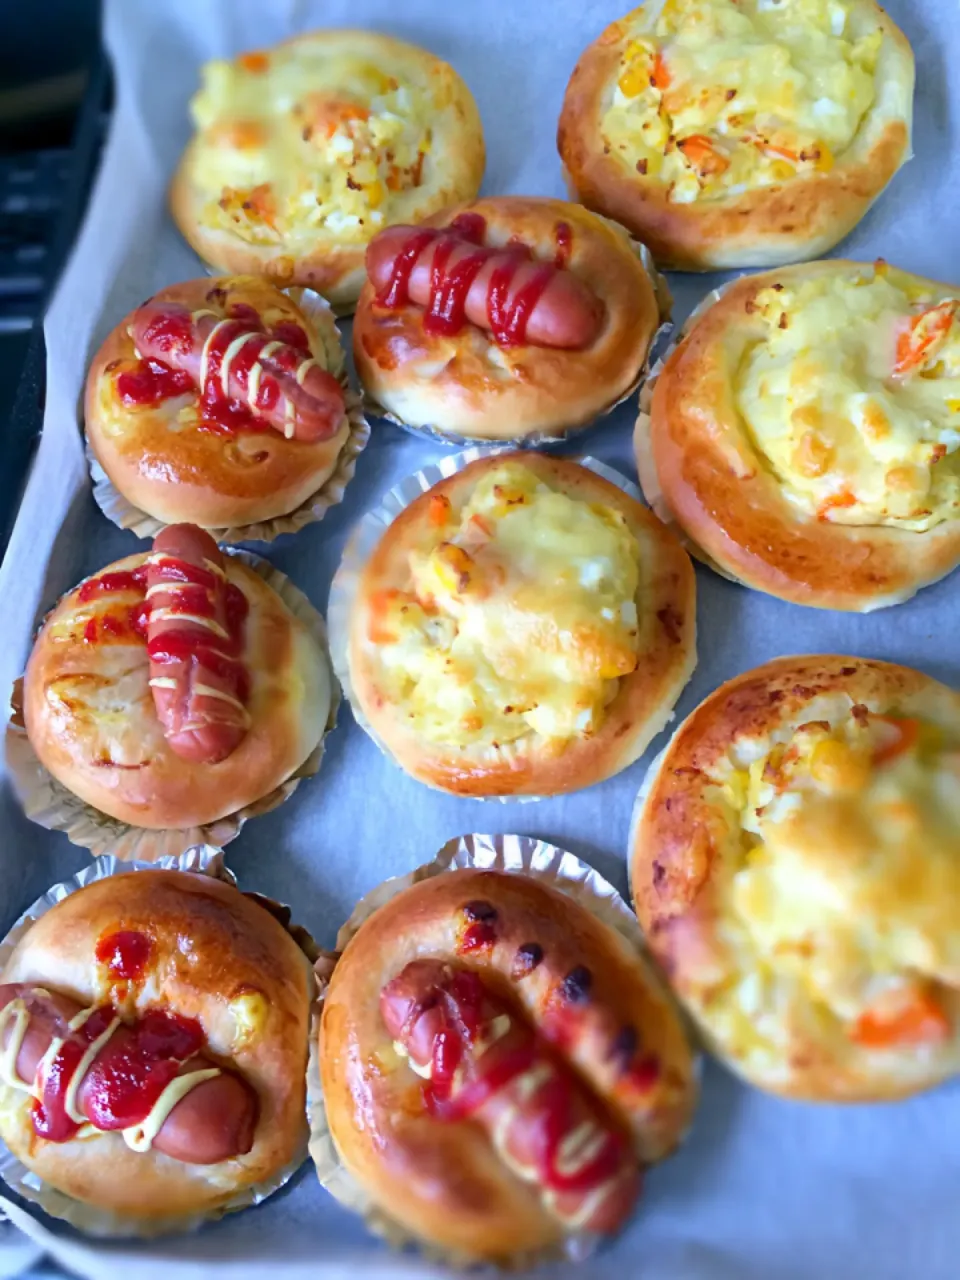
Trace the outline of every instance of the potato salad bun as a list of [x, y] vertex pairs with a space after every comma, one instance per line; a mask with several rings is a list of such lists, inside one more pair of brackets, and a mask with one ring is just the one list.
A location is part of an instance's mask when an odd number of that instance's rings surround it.
[[674, 519], [703, 557], [734, 579], [794, 603], [862, 612], [898, 603], [954, 569], [960, 555], [960, 289], [913, 276], [880, 262], [871, 265], [834, 260], [741, 278], [696, 320], [657, 380], [650, 415], [640, 414], [636, 436], [638, 468], [646, 497], [664, 515]]
[[307, 958], [274, 914], [232, 886], [210, 877], [177, 871], [146, 870], [107, 877], [70, 894], [28, 927], [0, 974], [0, 1136], [17, 1158], [48, 1187], [91, 1207], [116, 1214], [116, 1231], [174, 1228], [179, 1217], [221, 1213], [241, 1191], [281, 1178], [306, 1153], [305, 1074], [313, 977]]
[[268, 796], [303, 764], [322, 738], [331, 705], [331, 680], [327, 657], [314, 635], [252, 567], [221, 553], [209, 535], [193, 526], [177, 524], [158, 534], [151, 553], [140, 553], [111, 564], [65, 595], [47, 618], [34, 646], [24, 678], [23, 709], [27, 737], [40, 762], [63, 786], [100, 811], [138, 828], [185, 828], [205, 825]]
[[630, 850], [634, 900], [648, 943], [715, 1052], [736, 1072], [760, 1088], [801, 1099], [847, 1101], [894, 1099], [933, 1086], [960, 1069], [960, 694], [911, 668], [856, 657], [784, 657], [733, 679], [707, 698], [682, 725], [645, 783]]
[[639, 1197], [643, 1169], [672, 1152], [685, 1132], [697, 1098], [693, 1058], [682, 1024], [658, 979], [624, 938], [558, 889], [524, 875], [464, 869], [420, 882], [395, 896], [362, 925], [341, 955], [325, 998], [320, 1041], [320, 1065], [328, 1124], [343, 1163], [375, 1205], [421, 1240], [463, 1260], [516, 1263], [581, 1233], [606, 1234], [621, 1227]]
[[624, 230], [576, 205], [553, 199], [510, 196], [483, 199], [442, 212], [422, 227], [392, 227], [380, 233], [367, 249], [367, 282], [360, 297], [353, 332], [355, 364], [372, 408], [378, 406], [406, 426], [434, 428], [467, 440], [514, 440], [532, 436], [560, 437], [609, 409], [636, 385], [662, 315], [658, 287]]
[[333, 472], [350, 430], [343, 387], [330, 368], [340, 343], [329, 310], [305, 312], [294, 300], [261, 278], [246, 276], [190, 281], [165, 288], [122, 321], [108, 337], [91, 364], [86, 387], [86, 430], [91, 449], [115, 487], [140, 509], [169, 524], [187, 520], [209, 528], [241, 526], [287, 514], [316, 492]]
[[472, 463], [416, 499], [390, 524], [364, 568], [349, 624], [349, 670], [356, 700], [379, 740], [407, 773], [442, 790], [461, 795], [544, 795], [576, 790], [615, 774], [635, 761], [668, 720], [695, 663], [695, 583], [691, 562], [677, 540], [649, 511], [608, 480], [573, 461], [529, 453], [500, 453]]
[[261, 273], [280, 285], [310, 285], [340, 310], [352, 311], [364, 279], [364, 252], [369, 239], [389, 224], [418, 222], [446, 206], [476, 195], [486, 162], [482, 127], [473, 97], [454, 69], [424, 49], [373, 31], [326, 30], [300, 35], [273, 48], [206, 63], [192, 108], [196, 132], [181, 161], [171, 189], [172, 214], [185, 237], [205, 261], [222, 272]]
[[583, 54], [568, 85], [558, 128], [558, 146], [573, 189], [587, 206], [619, 220], [649, 246], [660, 263], [689, 271], [771, 266], [810, 259], [827, 252], [855, 226], [910, 154], [915, 59], [906, 37], [872, 0], [650, 0], [607, 28]]

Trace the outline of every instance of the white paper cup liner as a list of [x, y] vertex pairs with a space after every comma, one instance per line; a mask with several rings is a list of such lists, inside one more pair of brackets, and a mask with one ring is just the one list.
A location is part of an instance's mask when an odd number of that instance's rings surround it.
[[[558, 889], [619, 935], [646, 972], [649, 981], [668, 994], [668, 989], [647, 958], [643, 935], [635, 916], [616, 889], [598, 871], [568, 851], [531, 836], [470, 834], [449, 840], [432, 860], [405, 875], [388, 879], [364, 895], [338, 933], [335, 953], [326, 953], [316, 966], [321, 1007], [337, 958], [367, 919], [381, 906], [415, 884], [436, 876], [464, 869], [506, 872], [538, 879]], [[376, 1205], [342, 1162], [327, 1121], [319, 1065], [321, 1050], [318, 1013], [316, 1033], [311, 1036], [307, 1083], [307, 1103], [310, 1132], [309, 1150], [320, 1182], [343, 1206], [362, 1215], [370, 1229], [396, 1248], [416, 1244], [426, 1257], [460, 1267], [470, 1263], [471, 1259], [425, 1244]], [[568, 1236], [560, 1250], [511, 1258], [510, 1268], [530, 1266], [559, 1257], [578, 1262], [592, 1253], [604, 1239], [596, 1234], [581, 1232]]]
[[[343, 500], [347, 484], [354, 476], [359, 456], [370, 440], [370, 426], [364, 415], [361, 397], [350, 388], [345, 356], [330, 306], [318, 293], [306, 289], [290, 289], [283, 291], [291, 296], [315, 327], [316, 335], [324, 345], [324, 369], [337, 378], [344, 390], [349, 430], [332, 472], [313, 494], [288, 514], [245, 525], [214, 527], [208, 530], [217, 542], [271, 541], [282, 534], [295, 533], [307, 525], [321, 521], [329, 509]], [[137, 507], [120, 493], [109, 479], [87, 443], [85, 450], [92, 481], [94, 498], [103, 514], [115, 524], [143, 539], [153, 538], [166, 524]]]
[[[25, 1202], [93, 1237], [145, 1238], [194, 1230], [207, 1222], [262, 1202], [288, 1182], [308, 1156], [306, 1144], [291, 1162], [268, 1179], [244, 1189], [215, 1209], [158, 1220], [118, 1214], [86, 1203], [60, 1192], [26, 1167], [0, 1139], [0, 1179]], [[105, 855], [73, 877], [50, 888], [24, 911], [0, 943], [0, 973], [5, 969], [13, 950], [35, 921], [72, 894], [93, 883], [115, 875], [149, 873], [161, 868], [204, 874], [236, 886], [235, 876], [224, 866], [222, 849], [202, 844], [187, 849], [178, 856], [164, 857], [150, 863], [132, 862]], [[310, 938], [301, 929], [289, 929], [297, 941]]]
[[[414, 435], [450, 446], [463, 448], [469, 446], [491, 450], [505, 447], [516, 448], [539, 448], [557, 444], [596, 425], [597, 421], [607, 416], [637, 392], [644, 383], [653, 362], [657, 360], [662, 347], [669, 339], [674, 327], [669, 318], [672, 302], [666, 280], [656, 267], [652, 255], [645, 245], [631, 238], [630, 243], [652, 282], [660, 313], [661, 323], [652, 336], [646, 356], [634, 380], [615, 400], [593, 413], [588, 420], [565, 428], [524, 434], [511, 439], [489, 439], [455, 433], [432, 424], [422, 425], [411, 424], [380, 404], [370, 392], [364, 390], [364, 407], [369, 414], [387, 421]], [[623, 230], [609, 219], [603, 218], [607, 222]]]
[[[474, 462], [501, 452], [513, 452], [516, 446], [500, 444], [493, 449], [476, 446], [457, 454], [449, 455], [423, 468], [394, 486], [375, 508], [362, 517], [351, 533], [331, 585], [327, 613], [333, 669], [351, 708], [355, 720], [384, 754], [393, 761], [393, 755], [379, 737], [365, 715], [352, 683], [349, 663], [350, 621], [366, 565], [387, 529], [403, 511], [440, 481], [459, 473]], [[638, 486], [610, 466], [590, 456], [577, 456], [569, 459], [611, 483], [637, 502], [644, 501]], [[545, 798], [540, 796], [511, 794], [500, 796], [469, 797], [476, 800], [501, 803], [527, 803]]]
[[[326, 735], [335, 727], [340, 701], [339, 685], [330, 671], [330, 707], [323, 737], [301, 766], [270, 793], [235, 812], [203, 826], [154, 830], [126, 824], [89, 805], [56, 780], [40, 762], [27, 737], [22, 714], [22, 678], [16, 681], [11, 699], [12, 716], [6, 728], [5, 751], [10, 780], [27, 817], [45, 828], [66, 833], [71, 842], [88, 850], [94, 856], [112, 855], [118, 859], [153, 863], [164, 857], [177, 856], [194, 845], [224, 846], [236, 837], [247, 820], [276, 808], [293, 794], [302, 780], [316, 775], [322, 761]], [[325, 620], [301, 590], [267, 561], [251, 553], [225, 547], [225, 554], [233, 555], [253, 569], [276, 592], [291, 612], [308, 628], [318, 642], [330, 667]]]

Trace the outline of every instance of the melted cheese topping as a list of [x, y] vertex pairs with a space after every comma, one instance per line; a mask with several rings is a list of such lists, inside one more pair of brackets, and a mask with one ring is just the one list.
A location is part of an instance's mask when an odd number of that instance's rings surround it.
[[402, 707], [412, 728], [431, 740], [443, 743], [501, 745], [533, 733], [561, 741], [596, 731], [622, 677], [636, 669], [640, 647], [636, 601], [640, 583], [640, 550], [622, 515], [613, 508], [581, 501], [554, 490], [523, 465], [512, 461], [488, 471], [459, 512], [437, 494], [431, 502], [429, 534], [410, 558], [411, 590], [382, 592], [372, 603], [371, 639], [377, 643], [386, 695]]
[[209, 197], [200, 220], [254, 244], [279, 244], [326, 234], [338, 241], [364, 242], [390, 221], [398, 196], [420, 187], [432, 139], [431, 120], [442, 105], [425, 86], [399, 82], [390, 69], [314, 42], [301, 42], [231, 61], [212, 61], [203, 67], [201, 88], [191, 104], [198, 135], [190, 180]]
[[726, 813], [733, 838], [719, 883], [721, 938], [732, 964], [709, 997], [710, 1026], [739, 1056], [761, 1058], [767, 1068], [782, 1064], [778, 1052], [799, 1018], [808, 1036], [839, 1033], [861, 1047], [916, 1052], [952, 1032], [936, 1002], [937, 982], [954, 983], [960, 970], [960, 937], [954, 904], [960, 899], [960, 733], [952, 740], [939, 725], [898, 714], [880, 715], [837, 697], [819, 699], [809, 706], [810, 721], [780, 730], [769, 740], [738, 740], [715, 776], [715, 797]]
[[828, 273], [762, 291], [755, 302], [755, 317], [765, 326], [765, 335], [747, 350], [733, 379], [736, 405], [754, 441], [777, 476], [787, 497], [805, 512], [836, 523], [897, 526], [920, 531], [960, 515], [960, 323], [955, 302], [931, 291], [926, 283], [879, 266]]
[[663, 5], [651, 1], [625, 20], [636, 34], [628, 41], [601, 125], [604, 142], [630, 166], [668, 186], [670, 200], [680, 202], [730, 197], [751, 189], [786, 181], [806, 172], [830, 170], [835, 157], [849, 148], [875, 99], [875, 68], [883, 37], [880, 28], [857, 38], [850, 32], [850, 0], [667, 0]]

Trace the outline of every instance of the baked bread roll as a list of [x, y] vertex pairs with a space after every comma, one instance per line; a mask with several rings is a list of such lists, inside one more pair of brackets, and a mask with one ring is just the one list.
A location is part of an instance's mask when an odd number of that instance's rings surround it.
[[439, 789], [461, 795], [545, 795], [575, 790], [609, 777], [632, 763], [666, 723], [695, 663], [695, 581], [688, 555], [654, 516], [615, 485], [572, 461], [530, 453], [502, 453], [476, 461], [419, 497], [388, 527], [362, 573], [349, 623], [349, 673], [359, 707], [394, 759], [411, 775]]
[[90, 367], [86, 388], [86, 432], [91, 449], [116, 489], [137, 507], [165, 523], [191, 522], [210, 529], [242, 526], [288, 514], [317, 492], [333, 472], [350, 433], [343, 388], [338, 379], [339, 340], [332, 316], [315, 308], [307, 314], [296, 302], [263, 279], [249, 276], [195, 280], [167, 287], [126, 318], [109, 334]]
[[960, 559], [960, 445], [957, 380], [960, 369], [960, 290], [878, 264], [829, 261], [740, 278], [694, 324], [657, 379], [650, 417], [641, 413], [636, 435], [638, 469], [646, 497], [664, 517], [675, 519], [700, 554], [727, 575], [785, 600], [824, 608], [865, 611], [898, 603], [952, 570]]
[[562, 892], [528, 876], [460, 869], [429, 879], [395, 896], [360, 927], [336, 965], [323, 1006], [319, 1063], [328, 1123], [341, 1160], [373, 1203], [413, 1235], [462, 1259], [508, 1263], [559, 1245], [572, 1233], [615, 1231], [631, 1211], [640, 1189], [641, 1169], [672, 1152], [689, 1124], [696, 1098], [691, 1049], [675, 1010], [651, 970], [623, 938]]
[[649, 944], [717, 1055], [752, 1084], [795, 1098], [839, 1101], [892, 1099], [932, 1086], [960, 1070], [960, 710], [960, 694], [913, 669], [861, 658], [806, 656], [779, 659], [725, 683], [691, 714], [650, 772], [630, 851], [634, 900]]
[[411, 427], [434, 427], [459, 437], [481, 440], [509, 440], [534, 435], [560, 437], [609, 409], [636, 384], [662, 315], [657, 287], [623, 229], [575, 205], [553, 199], [509, 196], [483, 199], [445, 210], [422, 227], [392, 228], [380, 234], [367, 251], [368, 279], [358, 304], [353, 333], [355, 365], [370, 401]]
[[27, 737], [42, 765], [66, 788], [97, 809], [132, 826], [156, 829], [203, 826], [264, 798], [300, 768], [321, 740], [331, 706], [331, 681], [327, 659], [317, 639], [258, 574], [236, 558], [222, 555], [207, 534], [190, 526], [171, 526], [156, 538], [153, 553], [132, 555], [110, 565], [64, 596], [48, 616], [34, 646], [24, 678], [23, 709]]
[[326, 30], [300, 35], [275, 47], [205, 64], [200, 89], [191, 103], [196, 132], [182, 159], [171, 188], [171, 211], [182, 233], [204, 260], [219, 271], [261, 273], [280, 285], [310, 285], [341, 311], [352, 310], [364, 279], [364, 250], [371, 237], [390, 223], [418, 222], [449, 204], [472, 198], [479, 188], [486, 158], [480, 118], [471, 94], [453, 68], [425, 50], [375, 31]]
[[29, 927], [0, 974], [0, 1135], [10, 1149], [43, 1183], [86, 1205], [117, 1214], [116, 1231], [175, 1229], [183, 1216], [217, 1216], [239, 1192], [281, 1178], [306, 1155], [305, 1070], [314, 982], [309, 962], [287, 930], [258, 902], [219, 880], [184, 872], [156, 870], [107, 877], [67, 896]]
[[572, 186], [586, 205], [620, 221], [651, 248], [658, 262], [689, 271], [772, 266], [824, 255], [856, 225], [910, 153], [915, 59], [907, 39], [873, 0], [653, 0], [608, 27], [581, 57], [568, 85], [559, 124], [558, 146]]

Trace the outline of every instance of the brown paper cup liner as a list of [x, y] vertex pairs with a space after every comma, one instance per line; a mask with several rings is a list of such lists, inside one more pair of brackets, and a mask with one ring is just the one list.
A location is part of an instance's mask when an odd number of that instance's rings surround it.
[[489, 450], [501, 448], [538, 448], [558, 444], [594, 426], [637, 392], [644, 383], [652, 363], [658, 359], [661, 350], [670, 337], [674, 327], [669, 318], [672, 300], [666, 280], [659, 272], [647, 247], [631, 238], [630, 243], [650, 278], [657, 299], [661, 323], [652, 336], [646, 358], [629, 386], [613, 401], [593, 414], [588, 421], [560, 430], [528, 433], [512, 439], [489, 439], [467, 436], [448, 431], [436, 425], [417, 425], [407, 422], [377, 402], [372, 394], [364, 389], [363, 398], [364, 407], [369, 414], [385, 420], [414, 435], [450, 446], [463, 447], [471, 446]]
[[[481, 458], [512, 450], [515, 446], [502, 444], [493, 449], [482, 449], [478, 446], [443, 458], [439, 462], [427, 465], [392, 488], [375, 508], [362, 517], [351, 534], [332, 583], [327, 610], [331, 658], [336, 676], [350, 705], [355, 720], [387, 757], [396, 763], [392, 754], [378, 736], [365, 715], [352, 683], [349, 662], [350, 621], [365, 567], [387, 529], [404, 510], [440, 481], [458, 473]], [[643, 501], [639, 488], [615, 469], [589, 455], [570, 459], [610, 482], [636, 501]], [[470, 797], [474, 800], [489, 803], [530, 803], [544, 798], [539, 795], [511, 795]]]
[[[293, 1160], [270, 1178], [246, 1188], [214, 1210], [170, 1218], [158, 1223], [155, 1219], [130, 1217], [82, 1202], [56, 1189], [31, 1171], [0, 1140], [0, 1177], [15, 1194], [42, 1211], [94, 1237], [146, 1238], [195, 1230], [205, 1223], [263, 1202], [289, 1180], [308, 1156], [306, 1143]], [[107, 854], [72, 878], [53, 886], [24, 911], [0, 943], [0, 973], [4, 969], [12, 951], [34, 922], [65, 898], [92, 883], [116, 875], [150, 872], [160, 868], [206, 874], [235, 886], [237, 880], [224, 865], [222, 850], [209, 845], [197, 845], [174, 857], [165, 857], [151, 863], [124, 861]], [[307, 931], [289, 924], [290, 910], [271, 900], [252, 894], [279, 919], [312, 962], [318, 951]]]
[[[333, 470], [314, 493], [289, 514], [245, 525], [210, 528], [209, 533], [219, 542], [271, 541], [282, 534], [295, 533], [307, 525], [321, 521], [328, 510], [342, 501], [347, 485], [354, 475], [359, 456], [370, 440], [370, 426], [365, 417], [360, 396], [350, 388], [344, 352], [329, 304], [312, 290], [291, 289], [284, 291], [294, 299], [315, 326], [316, 333], [323, 345], [325, 370], [336, 377], [344, 389], [349, 429]], [[120, 493], [109, 479], [87, 443], [86, 455], [93, 485], [94, 498], [103, 514], [115, 524], [143, 539], [153, 538], [166, 524], [138, 508]]]
[[[11, 698], [12, 715], [6, 731], [6, 760], [12, 784], [28, 818], [47, 829], [64, 832], [73, 843], [88, 850], [93, 856], [111, 855], [120, 860], [150, 862], [180, 854], [195, 844], [222, 847], [236, 837], [248, 819], [270, 811], [290, 797], [303, 779], [316, 775], [323, 757], [325, 737], [335, 726], [340, 700], [339, 686], [330, 672], [330, 706], [324, 736], [300, 767], [273, 791], [232, 814], [202, 826], [156, 830], [124, 824], [83, 801], [56, 780], [39, 761], [27, 737], [23, 720], [22, 677], [16, 681]], [[251, 553], [226, 549], [249, 566], [273, 588], [291, 612], [311, 631], [323, 650], [329, 668], [329, 654], [324, 619], [307, 598], [289, 579], [266, 561]]]
[[[321, 1006], [337, 958], [364, 922], [382, 905], [415, 884], [432, 877], [467, 868], [498, 871], [538, 878], [567, 895], [618, 934], [646, 971], [651, 982], [661, 983], [648, 961], [639, 922], [616, 889], [593, 868], [570, 853], [534, 837], [518, 835], [490, 835], [470, 834], [448, 841], [434, 859], [406, 875], [388, 879], [363, 897], [338, 933], [335, 953], [325, 953], [314, 969], [319, 981]], [[322, 1049], [318, 1017], [318, 1029], [311, 1039], [307, 1081], [307, 1100], [310, 1135], [309, 1149], [321, 1184], [344, 1206], [362, 1215], [370, 1230], [398, 1249], [415, 1243], [427, 1258], [454, 1266], [476, 1265], [474, 1259], [424, 1243], [376, 1205], [342, 1162], [327, 1121], [319, 1065]], [[560, 1249], [511, 1258], [510, 1270], [561, 1258], [576, 1262], [592, 1254], [603, 1238], [582, 1232], [569, 1235]]]

